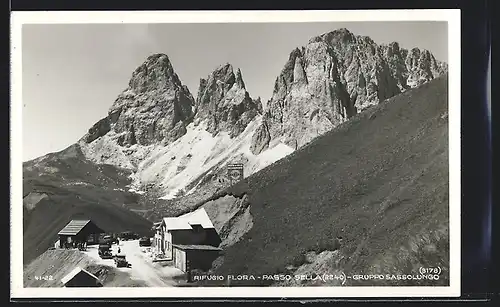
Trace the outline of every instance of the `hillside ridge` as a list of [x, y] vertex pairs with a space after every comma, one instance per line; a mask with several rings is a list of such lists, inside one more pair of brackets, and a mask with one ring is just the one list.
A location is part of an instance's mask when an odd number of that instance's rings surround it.
[[[253, 225], [239, 237], [229, 239], [237, 242], [227, 247], [213, 269], [213, 274], [292, 274], [296, 272], [362, 274], [414, 274], [420, 265], [436, 265], [447, 269], [449, 260], [448, 205], [447, 95], [447, 76], [445, 75], [366, 110], [348, 122], [321, 136], [300, 150], [227, 189], [226, 195], [246, 196]], [[404, 285], [445, 285], [449, 282], [447, 270], [438, 281], [406, 281]], [[230, 285], [273, 285], [273, 281], [247, 281], [235, 281]], [[228, 206], [236, 206], [227, 201], [219, 202], [212, 203], [220, 213]], [[372, 282], [350, 281], [350, 285], [376, 285]], [[382, 285], [394, 285], [402, 282], [386, 280]], [[313, 285], [307, 282], [299, 285]]]

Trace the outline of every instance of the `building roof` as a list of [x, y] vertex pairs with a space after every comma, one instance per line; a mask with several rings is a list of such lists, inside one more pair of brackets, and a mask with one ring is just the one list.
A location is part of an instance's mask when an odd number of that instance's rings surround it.
[[57, 234], [62, 235], [75, 235], [79, 233], [90, 221], [91, 220], [72, 220]]
[[214, 227], [209, 217], [204, 208], [202, 208], [192, 212], [182, 215], [178, 217], [169, 217], [163, 219], [163, 223], [166, 225], [167, 231], [174, 230], [192, 230], [191, 225], [201, 225], [205, 229], [215, 228]]
[[[92, 221], [88, 220], [72, 220], [60, 231], [59, 231], [58, 235], [76, 235], [86, 226]], [[101, 230], [96, 226], [92, 223], [97, 229], [97, 230], [101, 232], [105, 232]]]
[[101, 283], [101, 282], [98, 277], [86, 270], [82, 268], [78, 267], [77, 267], [60, 280], [64, 284], [66, 284], [71, 280], [77, 275], [82, 272], [90, 276], [95, 279]]
[[220, 248], [208, 245], [189, 245], [173, 244], [172, 246], [182, 250], [205, 250], [218, 251], [222, 251], [222, 249]]

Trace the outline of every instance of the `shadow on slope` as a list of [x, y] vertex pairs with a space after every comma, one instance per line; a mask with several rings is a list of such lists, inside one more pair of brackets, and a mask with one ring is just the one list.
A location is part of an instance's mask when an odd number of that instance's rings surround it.
[[[24, 163], [23, 168], [23, 194], [25, 200], [23, 210], [23, 247], [24, 253], [23, 262], [27, 263], [51, 247], [57, 239], [57, 233], [72, 219], [92, 219], [99, 227], [108, 232], [119, 232], [128, 230], [148, 235], [151, 230], [151, 222], [126, 209], [126, 205], [137, 202], [137, 195], [125, 191], [129, 181], [127, 172], [110, 165], [97, 165], [85, 159], [79, 149], [78, 145], [73, 145], [61, 152], [55, 153]], [[37, 198], [32, 195], [43, 195]]]
[[[348, 122], [318, 138], [307, 146], [228, 189], [226, 193], [238, 196], [246, 194], [251, 205], [250, 212], [253, 218], [253, 227], [236, 243], [225, 250], [222, 263], [214, 271], [219, 274], [270, 274], [287, 272], [286, 267], [303, 265], [304, 255], [311, 251], [338, 250], [336, 259], [330, 263], [330, 269], [342, 271], [346, 274], [418, 274], [417, 268], [422, 265], [447, 267], [449, 259], [448, 240], [448, 141], [447, 100], [447, 78], [444, 76], [390, 99], [355, 116]], [[235, 282], [230, 285], [268, 285], [273, 282], [258, 280]], [[439, 285], [448, 284], [447, 270], [442, 273]], [[357, 282], [358, 285], [383, 285], [378, 281]], [[438, 284], [431, 280], [430, 285]]]
[[23, 283], [24, 287], [63, 287], [61, 280], [64, 277], [77, 267], [83, 268], [98, 277], [105, 287], [140, 287], [145, 285], [140, 281], [132, 280], [128, 273], [119, 271], [115, 268], [96, 264], [92, 258], [77, 250], [47, 250], [24, 268], [23, 277]]

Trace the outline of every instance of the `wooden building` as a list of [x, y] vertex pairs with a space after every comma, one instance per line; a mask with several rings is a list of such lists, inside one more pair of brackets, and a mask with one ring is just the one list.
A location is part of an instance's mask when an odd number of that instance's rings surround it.
[[161, 242], [162, 238], [161, 233], [161, 226], [162, 222], [156, 222], [153, 227], [154, 231], [154, 235], [153, 239], [152, 244], [153, 251], [155, 255], [159, 255], [162, 253], [161, 246], [162, 246]]
[[178, 217], [169, 217], [162, 220], [161, 225], [157, 229], [157, 233], [156, 237], [160, 244], [158, 248], [159, 251], [165, 259], [172, 260], [173, 258], [173, 244], [184, 245], [207, 245], [217, 247], [221, 244], [221, 240], [217, 232], [204, 208], [202, 208]]
[[154, 250], [159, 256], [157, 257], [166, 260], [173, 260], [174, 266], [184, 272], [189, 274], [192, 269], [197, 269], [206, 270], [210, 268], [213, 262], [218, 256], [221, 250], [219, 247], [221, 239], [204, 208], [176, 217], [164, 218], [159, 226], [156, 227], [155, 242], [155, 246]]
[[186, 273], [193, 269], [199, 269], [205, 271], [210, 269], [214, 260], [219, 256], [220, 251], [223, 251], [220, 248], [208, 245], [187, 245], [173, 244], [173, 256], [174, 266], [182, 271]]
[[67, 275], [61, 279], [61, 281], [65, 287], [103, 287], [102, 282], [93, 274], [84, 269], [77, 267]]
[[96, 225], [96, 224], [89, 220], [72, 220], [58, 233], [60, 246], [61, 248], [68, 247], [74, 247], [76, 242], [84, 242], [88, 244], [97, 244], [99, 241], [99, 235], [106, 232]]

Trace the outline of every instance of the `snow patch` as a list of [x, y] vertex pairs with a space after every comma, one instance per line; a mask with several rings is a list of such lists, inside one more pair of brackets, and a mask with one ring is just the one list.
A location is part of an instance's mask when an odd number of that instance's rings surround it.
[[[153, 156], [154, 160], [147, 169], [140, 170], [142, 181], [150, 181], [159, 177], [166, 193], [161, 199], [173, 199], [180, 189], [184, 190], [187, 186], [204, 173], [211, 174], [216, 166], [233, 162], [240, 157], [244, 159], [244, 173], [246, 177], [284, 157], [294, 151], [291, 147], [281, 143], [255, 156], [250, 149], [253, 135], [260, 123], [261, 117], [256, 117], [239, 136], [232, 138], [225, 132], [221, 132], [214, 137], [204, 129], [204, 124], [197, 126], [189, 125], [187, 134], [177, 141], [179, 142], [166, 147], [157, 154]], [[187, 194], [193, 193], [197, 187], [187, 190]], [[191, 155], [190, 159], [183, 159], [187, 154]], [[181, 158], [171, 159], [175, 156]], [[175, 171], [182, 168], [180, 172]]]
[[129, 192], [141, 195], [145, 194], [145, 192], [143, 191], [137, 190], [133, 188], [131, 188], [127, 191]]
[[106, 163], [134, 171], [130, 176], [132, 183], [127, 187], [132, 193], [145, 194], [140, 189], [145, 184], [152, 183], [161, 187], [163, 195], [160, 199], [171, 199], [176, 197], [180, 191], [190, 194], [197, 190], [197, 185], [186, 192], [186, 187], [191, 184], [204, 173], [210, 174], [218, 171], [217, 167], [222, 167], [228, 163], [238, 162], [241, 158], [244, 163], [244, 173], [246, 177], [273, 163], [294, 151], [291, 147], [281, 143], [276, 144], [258, 155], [254, 155], [250, 149], [253, 135], [261, 123], [261, 116], [257, 116], [254, 120], [249, 123], [244, 131], [236, 137], [231, 138], [227, 132], [221, 132], [214, 136], [206, 130], [207, 122], [192, 123], [188, 125], [186, 134], [170, 144], [166, 146], [160, 144], [147, 146], [135, 145], [127, 147], [120, 146], [117, 142], [119, 135], [112, 131], [89, 144], [81, 143], [82, 151], [87, 158], [99, 164]]
[[254, 173], [273, 163], [290, 154], [295, 151], [293, 148], [282, 143], [280, 143], [273, 147], [264, 151], [259, 154], [256, 158], [253, 164], [248, 165], [249, 170], [252, 173]]
[[180, 190], [181, 189], [174, 189], [170, 191], [170, 192], [163, 196], [158, 199], [167, 200], [175, 199], [177, 195]]
[[86, 182], [76, 181], [73, 182], [70, 182], [66, 183], [66, 185], [71, 186], [87, 186], [92, 185]]

